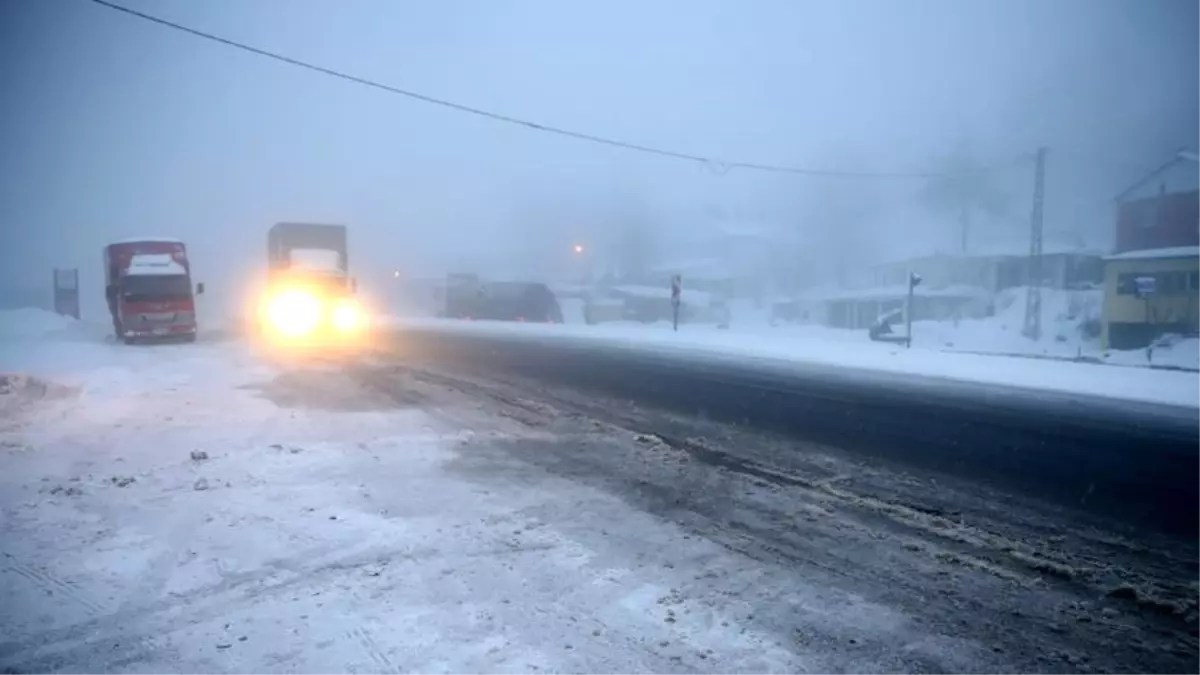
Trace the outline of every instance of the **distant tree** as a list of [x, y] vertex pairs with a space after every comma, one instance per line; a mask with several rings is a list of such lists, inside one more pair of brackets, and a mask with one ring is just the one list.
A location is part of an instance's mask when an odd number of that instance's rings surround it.
[[938, 175], [928, 181], [923, 190], [921, 196], [926, 205], [936, 212], [952, 215], [956, 218], [960, 252], [968, 253], [974, 218], [980, 213], [1001, 217], [1008, 216], [1008, 197], [996, 186], [994, 173], [975, 156], [966, 142], [959, 142], [950, 153], [939, 158], [934, 165], [934, 170]]

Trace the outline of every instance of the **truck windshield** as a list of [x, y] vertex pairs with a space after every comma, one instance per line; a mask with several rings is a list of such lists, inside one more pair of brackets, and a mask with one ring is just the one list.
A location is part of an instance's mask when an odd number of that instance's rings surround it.
[[122, 294], [125, 301], [132, 302], [141, 302], [187, 298], [191, 296], [191, 284], [188, 276], [180, 274], [171, 275], [136, 275], [126, 276], [121, 280]]
[[344, 270], [340, 251], [327, 249], [295, 248], [290, 250], [288, 258], [290, 268], [295, 270], [336, 273]]

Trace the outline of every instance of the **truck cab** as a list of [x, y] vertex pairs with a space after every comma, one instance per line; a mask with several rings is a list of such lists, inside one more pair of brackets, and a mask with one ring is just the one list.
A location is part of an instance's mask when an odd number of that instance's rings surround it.
[[323, 349], [360, 346], [368, 330], [367, 316], [357, 299], [357, 283], [349, 274], [346, 226], [342, 225], [286, 222], [274, 225], [268, 232], [268, 284], [256, 318], [257, 334], [273, 345], [284, 347], [315, 347]]
[[203, 284], [193, 285], [185, 243], [177, 240], [157, 238], [138, 238], [109, 244], [103, 251], [106, 300], [116, 338], [128, 343], [156, 340], [195, 341], [197, 331], [195, 296], [204, 292]]

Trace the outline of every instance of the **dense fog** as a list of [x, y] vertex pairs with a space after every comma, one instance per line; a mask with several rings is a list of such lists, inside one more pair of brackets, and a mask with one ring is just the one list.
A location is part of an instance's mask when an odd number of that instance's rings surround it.
[[[287, 2], [122, 0], [123, 6], [304, 62], [535, 125], [515, 124], [407, 97], [251, 54], [89, 2], [10, 1], [0, 7], [5, 91], [0, 219], [0, 305], [45, 302], [54, 266], [80, 269], [85, 315], [103, 311], [101, 248], [115, 238], [157, 234], [185, 239], [211, 302], [232, 308], [264, 264], [266, 229], [282, 220], [347, 224], [355, 275], [377, 294], [390, 281], [463, 272], [566, 283], [616, 275], [648, 276], [684, 268], [704, 243], [732, 232], [771, 243], [772, 257], [737, 273], [759, 275], [772, 294], [835, 281], [862, 264], [935, 251], [1027, 246], [1035, 151], [1046, 146], [1046, 242], [1102, 250], [1112, 246], [1113, 196], [1183, 147], [1196, 147], [1198, 111], [1197, 4], [1190, 0], [760, 0], [429, 2], [294, 0]], [[547, 132], [536, 124], [642, 147], [638, 150]]]

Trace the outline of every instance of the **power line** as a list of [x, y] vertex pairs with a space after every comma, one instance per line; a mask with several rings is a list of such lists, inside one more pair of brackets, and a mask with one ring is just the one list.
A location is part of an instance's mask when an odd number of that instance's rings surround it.
[[201, 38], [293, 66], [404, 97], [470, 114], [543, 132], [623, 149], [670, 158], [699, 163], [722, 175], [734, 169], [813, 176], [857, 178], [893, 178], [898, 179], [933, 178], [942, 175], [936, 172], [877, 172], [825, 169], [788, 166], [728, 160], [691, 154], [663, 148], [633, 143], [597, 135], [539, 123], [470, 106], [396, 87], [304, 61], [192, 28], [104, 0], [90, 0], [95, 3], [112, 10]]

